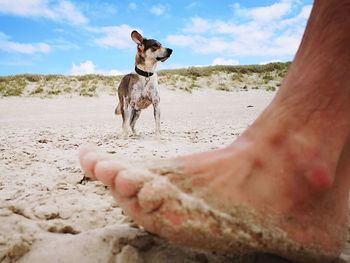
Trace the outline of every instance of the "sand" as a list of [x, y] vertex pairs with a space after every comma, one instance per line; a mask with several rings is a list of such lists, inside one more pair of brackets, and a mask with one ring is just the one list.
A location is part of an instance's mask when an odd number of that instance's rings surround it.
[[[142, 111], [141, 116], [136, 125], [139, 134], [124, 140], [121, 134], [121, 117], [113, 115], [117, 101], [115, 97], [101, 94], [96, 98], [73, 97], [37, 98], [24, 98], [18, 97], [0, 98], [0, 262], [208, 262], [288, 262], [281, 259], [266, 255], [256, 255], [242, 256], [231, 254], [220, 254], [177, 246], [150, 234], [138, 227], [125, 215], [110, 195], [109, 190], [99, 182], [85, 180], [78, 162], [78, 151], [80, 146], [89, 142], [97, 144], [104, 150], [120, 158], [140, 160], [145, 159], [159, 159], [222, 147], [231, 143], [256, 117], [271, 100], [275, 93], [258, 90], [227, 92], [202, 89], [191, 94], [183, 92], [161, 89], [161, 124], [162, 134], [158, 138], [154, 133], [153, 108]], [[348, 262], [350, 253], [345, 250], [341, 262]]]

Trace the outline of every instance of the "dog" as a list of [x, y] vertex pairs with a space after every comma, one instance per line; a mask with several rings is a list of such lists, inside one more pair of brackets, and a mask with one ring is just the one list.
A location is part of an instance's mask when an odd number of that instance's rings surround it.
[[158, 79], [157, 74], [155, 71], [158, 61], [164, 62], [169, 58], [173, 51], [172, 49], [163, 47], [157, 40], [144, 38], [141, 34], [134, 30], [131, 34], [131, 38], [137, 45], [137, 51], [135, 59], [135, 73], [128, 74], [123, 77], [118, 88], [118, 93], [119, 103], [115, 110], [115, 115], [122, 114], [123, 125], [122, 123], [124, 137], [128, 136], [129, 125], [134, 134], [136, 133], [135, 128], [136, 122], [140, 115], [142, 109], [146, 109], [149, 105], [153, 105], [156, 130], [156, 134], [160, 134], [160, 107], [159, 109], [160, 98], [158, 90]]

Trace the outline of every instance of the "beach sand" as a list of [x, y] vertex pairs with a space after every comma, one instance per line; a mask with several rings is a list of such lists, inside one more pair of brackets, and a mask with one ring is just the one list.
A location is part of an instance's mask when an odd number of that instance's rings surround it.
[[[265, 255], [254, 255], [244, 256], [203, 251], [177, 246], [150, 234], [138, 227], [125, 215], [111, 196], [108, 189], [100, 183], [86, 180], [78, 162], [78, 153], [80, 146], [90, 142], [99, 145], [101, 149], [114, 155], [118, 158], [132, 160], [159, 159], [219, 148], [230, 144], [258, 115], [271, 100], [275, 93], [257, 90], [226, 92], [203, 89], [189, 93], [161, 89], [161, 124], [162, 134], [158, 138], [154, 133], [153, 107], [143, 111], [136, 125], [138, 135], [123, 139], [121, 135], [121, 116], [114, 116], [114, 109], [117, 104], [116, 97], [101, 94], [92, 98], [80, 97], [28, 98], [22, 97], [0, 98], [0, 262], [156, 262], [239, 262], [243, 263], [264, 262], [288, 262], [276, 257]], [[341, 262], [350, 262], [350, 253], [345, 250]]]

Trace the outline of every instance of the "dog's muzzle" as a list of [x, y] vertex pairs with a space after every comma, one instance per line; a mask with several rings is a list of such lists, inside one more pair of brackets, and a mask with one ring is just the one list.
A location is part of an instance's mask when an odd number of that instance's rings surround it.
[[173, 51], [172, 49], [167, 48], [166, 51], [167, 51], [165, 56], [161, 57], [158, 57], [156, 58], [158, 62], [159, 61], [164, 62], [169, 58]]

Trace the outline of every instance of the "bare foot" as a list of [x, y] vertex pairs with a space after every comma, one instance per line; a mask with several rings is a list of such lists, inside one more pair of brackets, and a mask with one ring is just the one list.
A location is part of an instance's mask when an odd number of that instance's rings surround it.
[[350, 37], [349, 0], [315, 1], [301, 45], [282, 85], [273, 101], [257, 120], [228, 148], [152, 163], [126, 163], [97, 152], [96, 148], [86, 148], [81, 151], [80, 159], [83, 168], [90, 177], [100, 180], [110, 187], [119, 204], [133, 219], [147, 230], [166, 238], [190, 246], [217, 250], [242, 252], [257, 251], [274, 253], [287, 258], [307, 262], [325, 262], [338, 256], [344, 243], [347, 230], [348, 194], [350, 183], [350, 123], [349, 82], [350, 52], [349, 45]]
[[[345, 240], [347, 229], [348, 184], [340, 183], [340, 179], [350, 168], [346, 161], [338, 163], [342, 149], [333, 145], [321, 147], [323, 138], [313, 131], [313, 124], [301, 127], [291, 118], [285, 122], [286, 115], [276, 111], [277, 107], [272, 104], [248, 130], [229, 147], [223, 149], [157, 162], [130, 164], [113, 159], [109, 156], [98, 152], [96, 148], [90, 147], [82, 149], [80, 157], [82, 167], [90, 177], [101, 181], [110, 187], [118, 203], [130, 217], [149, 231], [184, 245], [215, 250], [245, 252], [257, 251], [273, 253], [291, 259], [307, 262], [323, 262], [338, 256]], [[348, 152], [344, 158], [350, 159]]]

